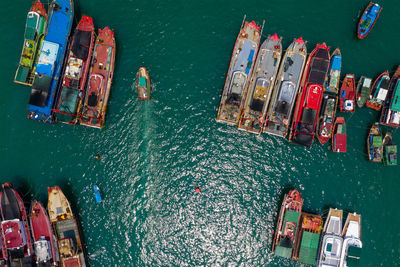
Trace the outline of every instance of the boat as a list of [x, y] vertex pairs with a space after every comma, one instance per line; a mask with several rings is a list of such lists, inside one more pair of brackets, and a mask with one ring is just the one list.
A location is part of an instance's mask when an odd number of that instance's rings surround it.
[[337, 117], [334, 126], [332, 138], [332, 151], [335, 152], [346, 152], [347, 150], [347, 139], [346, 126], [344, 117]]
[[300, 38], [294, 40], [287, 49], [281, 63], [277, 76], [275, 86], [272, 93], [271, 100], [263, 132], [285, 138], [287, 135], [289, 130], [292, 113], [298, 91], [300, 86], [302, 73], [306, 62], [307, 54], [306, 42], [300, 37]]
[[392, 134], [391, 132], [387, 132], [383, 140], [383, 155], [384, 153], [383, 161], [384, 165], [390, 166], [394, 166], [397, 165], [397, 145], [396, 145], [393, 143]]
[[343, 243], [340, 262], [340, 267], [355, 266], [359, 264], [360, 257], [362, 245], [361, 238], [361, 215], [354, 213], [350, 213], [347, 217], [343, 230], [342, 235], [344, 240]]
[[141, 100], [148, 100], [150, 99], [151, 89], [151, 81], [148, 73], [146, 68], [144, 67], [140, 67], [137, 74], [137, 78], [136, 83], [137, 81], [137, 87], [138, 99]]
[[103, 202], [103, 201], [100, 189], [97, 185], [94, 185], [94, 195], [97, 203], [99, 203]]
[[371, 129], [368, 136], [367, 145], [369, 160], [373, 162], [380, 162], [382, 161], [383, 147], [383, 142], [381, 133], [379, 125], [380, 124], [376, 122], [371, 128]]
[[[8, 265], [8, 258], [7, 251], [4, 244], [2, 236], [2, 234], [1, 233], [0, 244], [0, 266], [3, 267], [7, 267]], [[1, 196], [1, 191], [0, 193], [0, 198]]]
[[301, 214], [304, 200], [301, 198], [301, 194], [295, 189], [294, 189], [284, 196], [279, 215], [274, 238], [273, 243], [272, 251], [275, 255], [287, 258], [291, 258], [294, 246], [295, 246], [297, 230]]
[[374, 26], [379, 16], [382, 9], [382, 7], [378, 4], [371, 2], [370, 2], [365, 10], [362, 15], [358, 24], [357, 31], [357, 35], [359, 39], [364, 39], [369, 33]]
[[324, 43], [322, 44], [318, 44], [309, 56], [302, 81], [302, 87], [299, 93], [293, 117], [291, 132], [289, 136], [289, 141], [295, 144], [311, 147], [314, 139], [314, 135], [318, 118], [323, 94], [323, 87], [330, 62], [329, 51], [329, 47]]
[[340, 80], [340, 76], [342, 65], [342, 58], [341, 53], [339, 48], [336, 48], [330, 57], [330, 66], [327, 77], [326, 78], [324, 91], [332, 93], [337, 94], [339, 89]]
[[361, 77], [358, 82], [356, 92], [356, 96], [357, 106], [360, 108], [362, 108], [365, 104], [368, 98], [372, 81], [373, 80], [364, 76], [361, 76]]
[[39, 51], [40, 46], [43, 39], [46, 28], [47, 14], [44, 4], [39, 1], [41, 0], [35, 0], [30, 10], [27, 15], [26, 25], [25, 26], [24, 41], [20, 59], [16, 73], [14, 78], [14, 82], [25, 85], [32, 86], [34, 78], [35, 71], [34, 67]]
[[63, 66], [65, 53], [68, 42], [68, 38], [73, 20], [73, 0], [53, 0], [50, 6], [50, 10], [48, 20], [48, 27], [43, 41], [41, 47], [38, 61], [35, 68], [35, 76], [31, 91], [28, 107], [28, 119], [51, 123], [53, 122], [53, 114], [52, 110]]
[[239, 129], [254, 133], [260, 133], [262, 132], [265, 121], [268, 105], [270, 101], [270, 97], [275, 84], [275, 78], [281, 61], [282, 49], [281, 39], [275, 34], [266, 39], [261, 46], [256, 60], [246, 99], [243, 112], [239, 124]]
[[366, 103], [366, 106], [374, 109], [379, 111], [387, 97], [390, 81], [390, 79], [388, 71], [386, 71], [380, 75], [375, 81], [371, 88], [369, 96], [369, 98]]
[[297, 240], [296, 245], [293, 252], [293, 259], [305, 264], [315, 265], [317, 259], [318, 251], [320, 236], [322, 232], [323, 228], [323, 220], [321, 216], [313, 214], [302, 212], [301, 220], [301, 224], [299, 228], [296, 236]]
[[355, 81], [354, 74], [346, 74], [342, 84], [340, 93], [339, 98], [340, 108], [340, 112], [354, 112], [355, 110]]
[[40, 202], [34, 200], [31, 205], [30, 214], [30, 223], [32, 235], [34, 243], [34, 250], [36, 257], [36, 262], [38, 266], [58, 266], [58, 251], [56, 247], [56, 242], [55, 238], [49, 218], [45, 209]]
[[388, 94], [382, 108], [380, 119], [380, 124], [395, 128], [398, 128], [400, 125], [400, 72], [400, 65], [398, 67], [390, 82]]
[[250, 78], [252, 74], [254, 62], [255, 61], [262, 33], [262, 28], [253, 21], [249, 22], [245, 21], [246, 17], [245, 16], [238, 36], [234, 47], [225, 83], [221, 97], [217, 118], [217, 122], [221, 122], [231, 125], [237, 125], [239, 122], [244, 103], [247, 93], [247, 89]]
[[317, 133], [317, 138], [322, 145], [324, 145], [331, 137], [333, 131], [337, 104], [337, 95], [335, 95], [331, 93], [324, 92], [321, 106], [316, 135]]
[[98, 35], [95, 42], [94, 52], [91, 64], [90, 72], [88, 80], [85, 100], [82, 109], [80, 120], [80, 124], [90, 127], [101, 128], [104, 126], [106, 109], [110, 93], [112, 79], [113, 77], [116, 47], [114, 31], [108, 27], [98, 30]]
[[319, 256], [318, 267], [339, 267], [342, 249], [343, 242], [342, 233], [342, 226], [343, 212], [342, 210], [334, 209], [330, 208], [323, 230], [323, 237], [321, 241], [320, 251]]
[[52, 223], [54, 231], [56, 235], [59, 250], [61, 267], [82, 267], [86, 266], [82, 243], [77, 223], [69, 203], [67, 199], [59, 187], [48, 187], [48, 204], [47, 208], [50, 221]]
[[71, 38], [71, 40], [67, 54], [66, 66], [62, 77], [62, 81], [59, 86], [56, 102], [52, 111], [54, 112], [56, 121], [68, 124], [75, 124], [78, 122], [79, 110], [82, 103], [85, 92], [85, 86], [92, 56], [95, 34], [93, 20], [91, 17], [84, 15], [79, 22]]
[[12, 266], [32, 266], [33, 262], [32, 260], [33, 252], [31, 239], [28, 225], [27, 216], [23, 201], [17, 191], [12, 186], [9, 182], [2, 185], [0, 200], [1, 222], [1, 231], [3, 242], [7, 251], [9, 260]]

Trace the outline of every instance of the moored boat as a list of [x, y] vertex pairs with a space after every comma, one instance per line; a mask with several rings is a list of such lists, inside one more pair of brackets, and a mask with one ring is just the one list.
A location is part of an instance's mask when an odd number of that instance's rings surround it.
[[400, 125], [400, 67], [399, 65], [395, 73], [392, 77], [390, 82], [388, 94], [383, 104], [380, 119], [380, 124], [395, 128], [398, 128]]
[[151, 89], [151, 81], [148, 73], [146, 68], [144, 67], [140, 67], [137, 74], [137, 87], [138, 99], [141, 100], [146, 100], [150, 99]]
[[355, 266], [359, 263], [362, 245], [361, 238], [361, 215], [354, 213], [350, 213], [347, 217], [343, 230], [342, 235], [344, 240], [343, 243], [340, 262], [340, 267]]
[[369, 33], [374, 26], [379, 16], [382, 9], [382, 7], [376, 3], [370, 2], [367, 7], [364, 11], [362, 15], [358, 24], [357, 31], [357, 35], [359, 39], [364, 39]]
[[273, 88], [275, 84], [275, 79], [281, 59], [282, 48], [281, 39], [275, 34], [266, 39], [261, 46], [255, 64], [251, 80], [248, 89], [243, 112], [238, 127], [243, 130], [254, 133], [261, 133], [264, 125], [268, 106]]
[[28, 13], [25, 28], [24, 38], [24, 42], [20, 59], [18, 67], [14, 78], [14, 82], [25, 85], [31, 86], [33, 83], [35, 72], [34, 66], [38, 55], [41, 43], [43, 39], [46, 28], [47, 13], [44, 4], [39, 1], [41, 0], [35, 0], [29, 12]]
[[33, 239], [34, 243], [34, 247], [36, 259], [36, 263], [40, 266], [58, 266], [58, 251], [56, 246], [55, 239], [49, 218], [45, 209], [40, 202], [34, 200], [31, 205], [30, 216], [30, 225]]
[[307, 54], [306, 42], [301, 37], [293, 41], [287, 49], [281, 63], [271, 98], [271, 103], [265, 121], [263, 132], [286, 138], [290, 127], [290, 123], [293, 109], [296, 101], [296, 97], [301, 83], [301, 79], [304, 68], [306, 62]]
[[367, 148], [368, 152], [369, 160], [373, 162], [380, 162], [382, 161], [383, 153], [383, 144], [382, 137], [379, 125], [380, 124], [376, 122], [371, 128], [368, 136], [367, 143]]
[[88, 79], [85, 100], [82, 109], [80, 120], [80, 124], [91, 127], [97, 128], [101, 128], [104, 126], [106, 110], [110, 92], [114, 69], [116, 47], [114, 35], [114, 31], [108, 27], [98, 30], [98, 35], [96, 39], [89, 77]]
[[331, 136], [333, 131], [333, 127], [335, 119], [336, 110], [337, 104], [337, 95], [336, 95], [329, 93], [324, 93], [321, 108], [319, 119], [318, 121], [317, 132], [316, 132], [319, 142], [323, 145], [329, 140]]
[[354, 74], [346, 74], [346, 75], [343, 81], [339, 97], [340, 107], [340, 112], [354, 112], [355, 110], [355, 83]]
[[328, 73], [326, 77], [325, 88], [325, 92], [328, 92], [336, 94], [338, 93], [340, 81], [340, 76], [342, 65], [342, 56], [339, 48], [336, 48], [332, 54], [330, 58], [330, 67]]
[[371, 79], [364, 76], [361, 76], [361, 77], [358, 82], [356, 92], [356, 96], [357, 106], [360, 108], [362, 108], [365, 104], [368, 98], [370, 90], [372, 80]]
[[329, 49], [324, 42], [323, 44], [317, 44], [316, 48], [313, 50], [308, 59], [303, 76], [302, 84], [302, 88], [299, 93], [294, 114], [289, 140], [293, 143], [309, 147], [312, 146], [323, 94], [323, 88], [330, 61], [329, 53]]
[[67, 54], [66, 66], [63, 75], [62, 81], [59, 87], [55, 105], [53, 111], [58, 122], [69, 124], [76, 124], [78, 121], [78, 112], [82, 103], [85, 92], [85, 87], [91, 60], [95, 35], [94, 34], [94, 26], [92, 18], [84, 15], [79, 22], [77, 27], [73, 33]]
[[274, 238], [273, 242], [272, 253], [279, 256], [287, 258], [291, 258], [293, 253], [293, 249], [296, 243], [296, 235], [299, 222], [302, 210], [303, 202], [304, 201], [301, 197], [301, 194], [295, 189], [284, 196], [279, 215]]
[[374, 109], [379, 111], [387, 97], [390, 82], [390, 78], [387, 70], [386, 72], [382, 73], [375, 81], [371, 88], [369, 96], [369, 98], [366, 103], [366, 106]]
[[239, 121], [247, 93], [247, 89], [250, 78], [252, 74], [254, 62], [255, 61], [262, 33], [262, 28], [253, 21], [249, 22], [245, 21], [245, 16], [241, 28], [234, 47], [225, 83], [221, 97], [217, 118], [217, 122], [222, 122], [231, 125], [237, 125]]
[[53, 113], [52, 111], [62, 69], [69, 36], [73, 19], [73, 4], [72, 0], [53, 0], [50, 6], [47, 31], [41, 46], [39, 58], [35, 70], [35, 76], [31, 91], [28, 109], [28, 119], [36, 120], [49, 123], [53, 123]]
[[391, 132], [387, 132], [383, 140], [383, 151], [384, 155], [383, 160], [384, 165], [390, 166], [394, 166], [397, 165], [397, 145], [396, 145], [393, 143], [392, 134]]
[[335, 152], [346, 152], [347, 150], [347, 139], [346, 126], [345, 122], [344, 117], [337, 117], [334, 126], [332, 140], [332, 151]]
[[57, 236], [61, 267], [82, 267], [86, 266], [83, 250], [82, 242], [78, 228], [77, 222], [72, 212], [69, 202], [59, 187], [48, 187], [48, 206], [47, 206], [49, 217], [56, 235]]

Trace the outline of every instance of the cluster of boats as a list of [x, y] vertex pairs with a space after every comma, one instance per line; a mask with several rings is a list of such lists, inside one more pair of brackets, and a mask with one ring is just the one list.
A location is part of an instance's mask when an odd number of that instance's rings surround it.
[[48, 200], [47, 211], [40, 202], [36, 200], [32, 201], [29, 214], [27, 214], [23, 201], [18, 193], [9, 182], [2, 185], [0, 193], [1, 230], [0, 251], [0, 266], [21, 266], [51, 266], [74, 267], [82, 267], [86, 266], [81, 238], [77, 222], [67, 199], [61, 190], [58, 186], [48, 188]]
[[14, 82], [32, 87], [28, 108], [28, 118], [34, 120], [50, 123], [56, 121], [68, 124], [79, 124], [100, 129], [104, 124], [106, 111], [113, 76], [116, 48], [114, 31], [108, 27], [99, 30], [96, 36], [92, 17], [83, 15], [75, 30], [71, 33], [74, 15], [73, 0], [54, 0], [49, 4], [48, 11], [40, 0], [36, 0], [28, 13], [24, 37], [24, 43], [19, 64], [15, 75]]
[[303, 200], [300, 193], [295, 189], [285, 195], [278, 218], [277, 226], [273, 242], [272, 252], [276, 255], [297, 260], [305, 264], [316, 265], [320, 267], [337, 267], [354, 266], [359, 262], [362, 247], [361, 236], [361, 215], [354, 213], [348, 213], [344, 226], [342, 225], [343, 219], [343, 211], [330, 208], [328, 215], [324, 223], [322, 216], [314, 214], [303, 212]]

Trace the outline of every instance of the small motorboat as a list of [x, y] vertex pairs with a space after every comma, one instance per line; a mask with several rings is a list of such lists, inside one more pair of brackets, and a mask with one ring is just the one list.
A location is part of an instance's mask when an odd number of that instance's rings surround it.
[[332, 139], [332, 151], [335, 152], [346, 152], [347, 150], [347, 139], [346, 126], [345, 122], [344, 117], [337, 117], [334, 126], [333, 134]]
[[355, 85], [354, 74], [347, 74], [344, 79], [342, 85], [339, 98], [340, 100], [340, 112], [354, 112], [355, 110]]
[[103, 202], [103, 200], [100, 189], [97, 185], [94, 185], [94, 195], [97, 203], [99, 203]]
[[372, 81], [372, 79], [364, 76], [361, 76], [357, 85], [356, 94], [357, 107], [362, 108], [365, 104], [368, 98]]
[[357, 33], [359, 39], [364, 39], [369, 33], [374, 26], [379, 16], [382, 9], [382, 7], [376, 3], [370, 2], [364, 12], [358, 24]]
[[137, 74], [137, 87], [138, 99], [141, 100], [146, 100], [150, 99], [151, 87], [151, 82], [146, 68], [144, 67], [140, 67]]

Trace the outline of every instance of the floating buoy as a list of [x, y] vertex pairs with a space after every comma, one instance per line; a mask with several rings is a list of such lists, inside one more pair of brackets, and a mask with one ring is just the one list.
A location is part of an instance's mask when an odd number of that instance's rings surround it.
[[100, 158], [101, 160], [101, 155], [100, 154], [96, 154], [95, 157], [95, 158], [99, 160]]
[[200, 193], [201, 191], [199, 187], [198, 186], [195, 190], [196, 193]]

